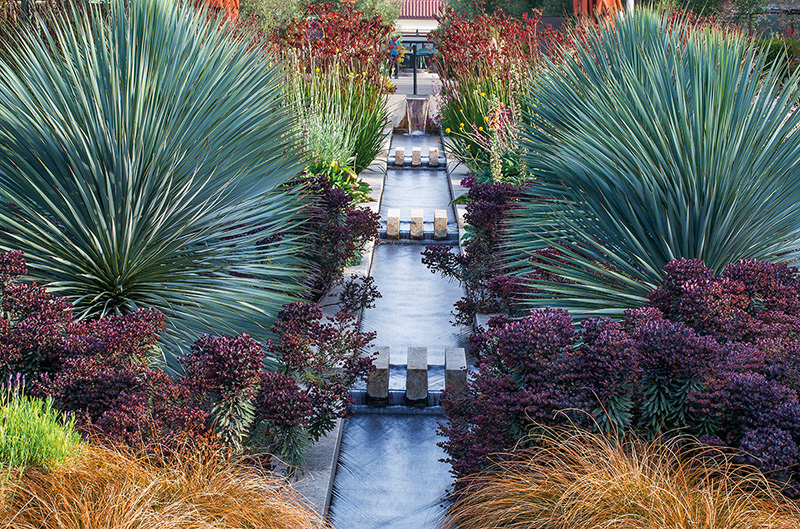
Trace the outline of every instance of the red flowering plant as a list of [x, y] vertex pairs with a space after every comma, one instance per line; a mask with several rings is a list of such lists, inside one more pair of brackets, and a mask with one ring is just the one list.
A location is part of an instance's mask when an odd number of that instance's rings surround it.
[[37, 373], [53, 363], [56, 352], [62, 343], [62, 338], [66, 328], [72, 320], [71, 304], [65, 299], [52, 296], [39, 285], [19, 282], [20, 277], [27, 273], [25, 260], [21, 252], [0, 252], [0, 377], [4, 379], [9, 375], [19, 372], [29, 376]]
[[376, 78], [386, 58], [386, 45], [393, 30], [391, 23], [384, 21], [376, 11], [366, 13], [356, 10], [351, 4], [343, 4], [335, 9], [332, 3], [307, 4], [305, 16], [292, 21], [284, 27], [276, 29], [270, 37], [270, 42], [280, 52], [290, 49], [296, 52], [302, 69], [306, 71], [319, 68], [324, 70], [337, 63], [350, 72], [372, 79]]
[[77, 428], [108, 442], [124, 444], [142, 449], [151, 449], [156, 442], [168, 448], [189, 438], [208, 435], [207, 414], [196, 403], [193, 396], [164, 371], [154, 366], [158, 357], [158, 338], [164, 324], [163, 314], [150, 309], [140, 309], [127, 315], [86, 321], [72, 322], [66, 327], [47, 371], [40, 371], [31, 388], [33, 395], [52, 398], [56, 408], [74, 414]]
[[441, 126], [452, 141], [455, 153], [479, 179], [490, 178], [495, 181], [524, 175], [524, 168], [520, 164], [515, 140], [518, 134], [518, 124], [522, 121], [521, 102], [525, 86], [531, 79], [544, 42], [552, 38], [553, 30], [540, 25], [540, 12], [536, 11], [519, 19], [509, 17], [499, 10], [490, 15], [484, 12], [473, 19], [450, 8], [439, 19], [440, 27], [428, 36], [437, 51], [432, 60], [442, 82]]
[[164, 371], [151, 366], [159, 359], [158, 337], [164, 325], [164, 315], [151, 309], [141, 309], [127, 315], [86, 321], [73, 321], [72, 305], [66, 299], [53, 296], [40, 286], [19, 281], [26, 271], [25, 261], [21, 252], [0, 253], [0, 367], [4, 376], [23, 372], [31, 382], [27, 387], [35, 396], [52, 398], [56, 408], [72, 414], [79, 430], [110, 442], [148, 448], [156, 441], [168, 448], [174, 441], [207, 434], [206, 413], [193, 404], [191, 396]]
[[308, 213], [307, 231], [314, 234], [313, 242], [307, 246], [307, 258], [316, 265], [310, 276], [308, 286], [308, 296], [312, 299], [321, 299], [342, 277], [343, 268], [361, 260], [361, 251], [368, 241], [376, 239], [379, 235], [379, 215], [366, 208], [356, 206], [346, 191], [334, 185], [332, 181], [324, 175], [306, 177], [306, 183], [315, 200]]
[[333, 120], [338, 120], [342, 138], [336, 141], [340, 144], [350, 141], [347, 158], [331, 160], [317, 152], [317, 145], [308, 145], [312, 166], [319, 167], [319, 161], [325, 169], [334, 160], [339, 167], [351, 169], [357, 174], [370, 165], [382, 147], [388, 116], [384, 94], [387, 88], [386, 77], [387, 47], [394, 26], [374, 11], [360, 12], [348, 3], [335, 8], [332, 4], [323, 3], [306, 6], [306, 16], [275, 30], [270, 37], [270, 42], [277, 52], [285, 58], [284, 64], [291, 79], [289, 100], [301, 107], [298, 113], [305, 138], [338, 136], [336, 132], [326, 131], [316, 135], [308, 129]]

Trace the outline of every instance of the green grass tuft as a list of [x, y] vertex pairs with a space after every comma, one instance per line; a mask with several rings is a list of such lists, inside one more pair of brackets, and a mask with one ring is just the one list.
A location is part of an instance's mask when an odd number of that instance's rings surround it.
[[52, 399], [43, 400], [23, 395], [19, 389], [13, 389], [9, 387], [3, 391], [0, 412], [2, 419], [0, 426], [0, 463], [13, 469], [21, 471], [30, 466], [50, 468], [64, 462], [75, 453], [81, 442], [80, 436], [74, 429], [75, 419], [65, 417], [63, 413], [52, 408]]

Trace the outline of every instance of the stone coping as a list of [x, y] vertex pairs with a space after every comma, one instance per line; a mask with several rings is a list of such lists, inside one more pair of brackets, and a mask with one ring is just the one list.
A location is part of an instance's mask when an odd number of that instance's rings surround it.
[[[469, 172], [466, 166], [458, 160], [452, 152], [452, 145], [449, 139], [443, 134], [441, 134], [442, 149], [445, 154], [446, 168], [451, 198], [453, 200], [468, 192], [468, 189], [460, 185], [461, 181]], [[459, 235], [459, 248], [463, 254], [463, 241], [465, 222], [464, 217], [466, 213], [466, 206], [462, 204], [454, 204]]]
[[[307, 501], [315, 509], [327, 519], [341, 444], [344, 420], [339, 418], [333, 431], [313, 445], [308, 451], [306, 463], [303, 472], [293, 486]], [[372, 202], [361, 203], [360, 206], [368, 208], [375, 213], [379, 212], [383, 195], [387, 166], [387, 162], [391, 141], [392, 128], [391, 123], [383, 130], [386, 134], [382, 150], [370, 166], [358, 176], [370, 185]], [[370, 275], [374, 252], [374, 241], [369, 241], [363, 251], [361, 262], [344, 270], [344, 277], [347, 278], [354, 274], [362, 276]], [[334, 288], [322, 301], [324, 316], [332, 317], [337, 310], [335, 304], [341, 291], [341, 286]], [[390, 98], [389, 104], [391, 109], [392, 102]], [[362, 314], [358, 314], [360, 322]]]

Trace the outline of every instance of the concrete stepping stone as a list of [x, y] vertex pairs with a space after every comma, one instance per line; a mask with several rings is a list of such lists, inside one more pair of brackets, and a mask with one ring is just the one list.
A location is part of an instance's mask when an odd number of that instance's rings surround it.
[[400, 209], [389, 209], [387, 215], [387, 239], [391, 239], [394, 240], [399, 239], [400, 219]]
[[446, 210], [441, 209], [439, 210], [435, 210], [434, 215], [434, 240], [443, 240], [447, 238], [447, 225], [448, 219]]
[[430, 148], [429, 153], [429, 161], [428, 165], [431, 167], [438, 167], [439, 163], [439, 153], [438, 148]]
[[465, 348], [446, 348], [445, 353], [445, 389], [449, 391], [460, 392], [466, 388], [467, 378], [467, 364]]
[[406, 386], [406, 403], [409, 405], [426, 405], [428, 394], [428, 374], [427, 351], [427, 347], [409, 347], [407, 357]]
[[369, 376], [367, 384], [367, 404], [383, 406], [388, 405], [389, 399], [389, 379], [390, 347], [376, 347], [377, 355], [372, 362], [376, 368]]
[[421, 240], [424, 238], [423, 225], [423, 209], [412, 209], [411, 213], [411, 217], [410, 238], [416, 240]]
[[419, 147], [416, 147], [412, 148], [412, 161], [411, 163], [412, 167], [419, 167], [422, 165], [421, 158], [421, 148]]

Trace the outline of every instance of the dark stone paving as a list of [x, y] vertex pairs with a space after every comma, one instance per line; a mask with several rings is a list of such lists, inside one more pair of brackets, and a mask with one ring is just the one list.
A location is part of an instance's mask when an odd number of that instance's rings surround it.
[[411, 209], [423, 209], [423, 217], [426, 230], [433, 230], [434, 213], [435, 209], [446, 209], [448, 217], [448, 232], [457, 232], [457, 224], [454, 210], [450, 203], [448, 182], [446, 172], [426, 169], [390, 169], [386, 178], [380, 212], [382, 228], [385, 229], [388, 209], [400, 208], [401, 230], [410, 230]]
[[364, 311], [361, 330], [377, 332], [376, 345], [391, 347], [390, 364], [405, 364], [408, 347], [429, 347], [429, 364], [444, 365], [444, 348], [449, 347], [463, 347], [467, 345], [469, 329], [462, 327], [455, 327], [451, 324], [453, 304], [462, 297], [462, 290], [459, 284], [442, 278], [441, 274], [432, 274], [421, 262], [422, 245], [401, 245], [383, 244], [376, 247], [372, 270], [376, 285], [383, 297], [376, 300], [376, 307]]
[[443, 511], [441, 500], [445, 491], [452, 483], [449, 464], [439, 462], [445, 453], [435, 444], [441, 439], [435, 434], [439, 416], [413, 414], [395, 415], [365, 413], [352, 416], [345, 422], [342, 449], [334, 485], [331, 515], [333, 525], [339, 529], [419, 529], [432, 528]]

